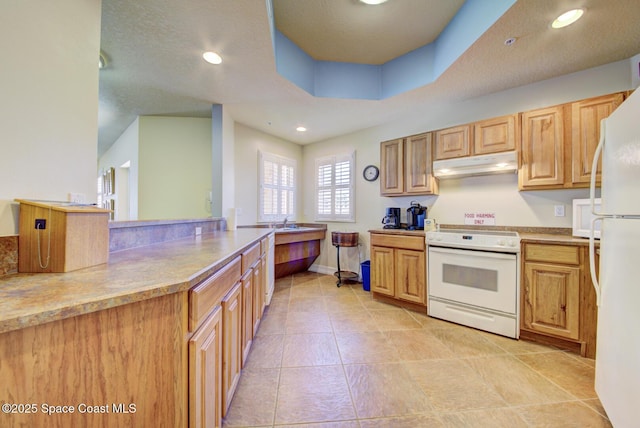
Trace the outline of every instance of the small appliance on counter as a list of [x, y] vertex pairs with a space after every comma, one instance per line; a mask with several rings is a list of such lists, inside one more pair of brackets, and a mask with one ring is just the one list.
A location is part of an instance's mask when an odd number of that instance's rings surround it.
[[438, 227], [436, 223], [436, 220], [431, 218], [425, 218], [424, 221], [424, 230], [427, 231], [434, 231], [438, 230]]
[[412, 200], [410, 208], [407, 209], [407, 230], [424, 230], [424, 223], [425, 221], [427, 208], [422, 206], [418, 203]]
[[382, 222], [384, 229], [401, 229], [400, 216], [400, 208], [391, 207], [393, 208], [386, 208], [386, 214], [384, 218], [383, 216]]
[[[575, 237], [589, 238], [592, 220], [594, 216], [591, 211], [591, 199], [573, 199], [573, 211], [572, 234]], [[600, 239], [601, 231], [601, 222], [599, 221], [594, 223], [594, 236], [596, 239]], [[601, 212], [601, 198], [594, 198], [594, 207], [597, 212]]]

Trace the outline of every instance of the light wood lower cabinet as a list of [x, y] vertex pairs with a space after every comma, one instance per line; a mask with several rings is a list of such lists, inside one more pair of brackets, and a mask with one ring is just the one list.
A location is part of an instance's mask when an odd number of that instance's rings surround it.
[[525, 268], [525, 282], [523, 316], [523, 328], [572, 339], [579, 339], [579, 304], [580, 268], [576, 267], [537, 263], [526, 263]]
[[521, 337], [550, 343], [574, 349], [583, 355], [591, 358], [595, 358], [595, 340], [597, 309], [588, 266], [588, 247], [584, 246], [537, 243], [524, 243], [522, 249], [523, 264], [521, 286]]
[[253, 289], [253, 272], [250, 270], [244, 273], [241, 280], [242, 288], [242, 366], [244, 367], [247, 358], [251, 347], [254, 334], [253, 329], [253, 302], [254, 298]]
[[263, 311], [264, 293], [263, 276], [262, 261], [258, 260], [254, 265], [252, 269], [253, 280], [252, 278], [253, 286], [253, 328], [254, 334], [258, 330], [261, 320]]
[[225, 416], [239, 381], [241, 372], [243, 355], [242, 326], [243, 322], [242, 313], [242, 291], [241, 284], [239, 281], [227, 294], [222, 300], [223, 334], [223, 375], [222, 416]]
[[[178, 292], [0, 334], [0, 399], [17, 403], [38, 403], [37, 413], [9, 414], [0, 412], [0, 427], [44, 426], [51, 427], [89, 426], [96, 427], [162, 426], [199, 428], [220, 427], [223, 415], [230, 403], [239, 379], [243, 356], [247, 354], [258, 324], [264, 309], [264, 262], [257, 243], [240, 256], [233, 259], [215, 273], [187, 291]], [[74, 413], [44, 414], [41, 404], [75, 406]], [[88, 414], [77, 407], [82, 404], [100, 406], [91, 409], [100, 412]], [[255, 264], [241, 275], [244, 255]], [[246, 318], [249, 326], [242, 325]]]
[[371, 263], [370, 267], [371, 283], [371, 290], [375, 297], [386, 297], [391, 298], [400, 303], [406, 302], [417, 307], [426, 307], [426, 273], [425, 240], [424, 236], [399, 235], [371, 232]]
[[241, 258], [237, 257], [214, 274], [189, 290], [189, 329], [194, 332], [188, 342], [189, 356], [189, 428], [219, 427], [237, 384], [240, 371], [241, 318], [239, 296], [240, 296]]
[[[121, 427], [154, 426], [186, 427], [188, 423], [188, 356], [185, 335], [187, 331], [187, 292], [181, 292], [154, 298], [0, 334], [0, 399], [2, 403], [35, 404], [36, 408], [30, 413], [0, 413], [0, 428], [22, 427]], [[44, 412], [43, 406], [74, 406], [74, 412], [49, 414]], [[81, 405], [102, 406], [102, 413], [88, 414]]]
[[419, 250], [395, 249], [395, 271], [396, 297], [400, 299], [419, 304], [426, 304], [426, 283], [425, 279], [426, 269], [426, 265], [425, 252]]
[[393, 248], [376, 246], [372, 246], [370, 252], [371, 256], [370, 271], [371, 290], [376, 293], [392, 297], [395, 297], [395, 261]]
[[223, 332], [222, 309], [218, 305], [189, 341], [189, 428], [213, 428], [221, 426], [222, 414], [222, 384], [222, 340]]

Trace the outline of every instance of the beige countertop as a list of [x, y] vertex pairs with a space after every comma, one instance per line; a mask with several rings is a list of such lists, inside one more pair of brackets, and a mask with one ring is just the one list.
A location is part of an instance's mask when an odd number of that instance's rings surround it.
[[420, 236], [425, 237], [425, 230], [418, 230], [396, 229], [385, 229], [381, 228], [379, 229], [374, 229], [367, 231], [370, 233], [374, 233], [394, 235], [415, 236]]
[[[585, 246], [589, 246], [589, 239], [585, 238], [573, 237], [572, 235], [564, 233], [544, 233], [548, 229], [540, 228], [541, 232], [532, 231], [536, 228], [515, 228], [508, 228], [508, 230], [514, 229], [518, 231], [522, 242], [527, 243], [549, 243], [569, 245]], [[371, 229], [367, 232], [374, 233], [394, 235], [417, 236], [425, 236], [425, 230], [420, 230], [392, 229], [381, 229]], [[599, 246], [599, 240], [595, 240], [596, 246]], [[521, 231], [517, 229], [526, 229], [526, 231]]]
[[65, 273], [14, 274], [0, 278], [0, 333], [92, 312], [164, 295], [187, 290], [217, 271], [246, 248], [271, 233], [272, 229], [265, 228], [243, 229], [232, 231], [221, 231], [153, 245], [110, 253], [108, 263]]
[[[587, 246], [589, 245], [589, 239], [587, 238], [574, 237], [570, 235], [545, 234], [541, 233], [528, 233], [520, 233], [521, 241], [525, 243], [551, 243], [568, 245]], [[595, 245], [599, 247], [599, 240], [595, 240]]]

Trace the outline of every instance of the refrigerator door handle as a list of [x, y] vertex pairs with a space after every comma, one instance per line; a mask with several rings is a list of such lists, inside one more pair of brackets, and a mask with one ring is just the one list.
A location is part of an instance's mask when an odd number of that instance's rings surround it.
[[596, 273], [595, 262], [595, 240], [594, 238], [595, 222], [603, 220], [603, 217], [593, 217], [591, 221], [590, 233], [589, 238], [589, 259], [590, 273], [593, 287], [595, 288], [597, 306], [600, 306], [601, 300], [601, 287], [598, 280]]
[[595, 290], [597, 306], [600, 306], [601, 298], [601, 288], [596, 274], [595, 263], [595, 238], [594, 240], [595, 222], [603, 220], [603, 214], [595, 211], [595, 187], [598, 163], [600, 159], [605, 141], [605, 137], [606, 119], [602, 119], [600, 123], [600, 138], [593, 157], [590, 181], [590, 196], [591, 210], [593, 217], [591, 221], [589, 239], [589, 250], [590, 272], [593, 286]]
[[[600, 137], [599, 142], [594, 153], [592, 164], [591, 174], [590, 179], [590, 195], [591, 213], [595, 216], [602, 216], [603, 214], [595, 211], [595, 190], [598, 162], [600, 158], [605, 141], [605, 135], [606, 119], [602, 119], [600, 123]], [[593, 234], [594, 221], [592, 222], [591, 230], [592, 228], [591, 237]]]

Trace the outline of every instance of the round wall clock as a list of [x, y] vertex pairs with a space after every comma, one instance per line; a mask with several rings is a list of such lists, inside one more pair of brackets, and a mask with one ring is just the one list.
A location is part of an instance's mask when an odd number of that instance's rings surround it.
[[369, 165], [364, 168], [363, 172], [363, 176], [365, 180], [370, 181], [374, 181], [378, 178], [379, 174], [379, 168], [374, 165]]

